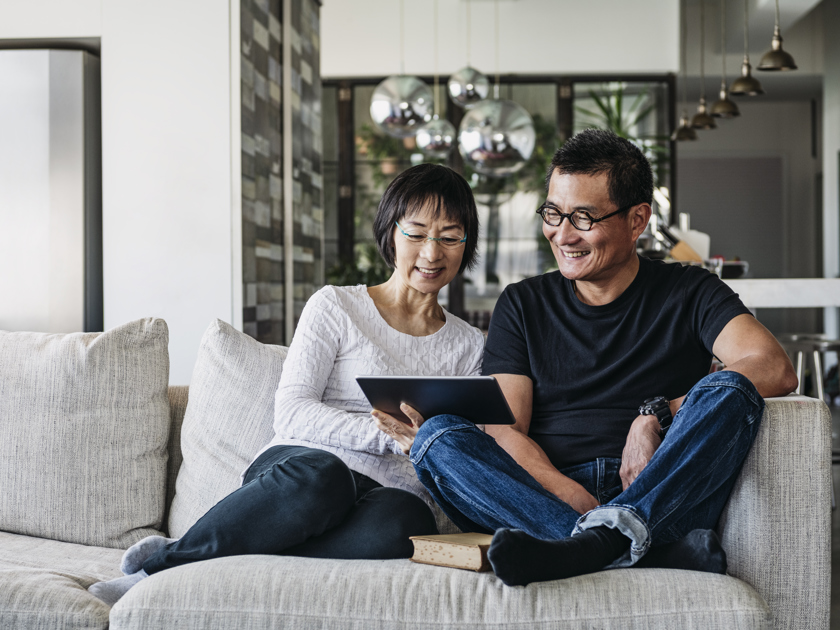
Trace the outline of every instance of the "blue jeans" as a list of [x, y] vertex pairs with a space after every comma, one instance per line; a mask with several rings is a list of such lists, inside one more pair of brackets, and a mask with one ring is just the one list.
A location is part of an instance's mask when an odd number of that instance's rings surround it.
[[544, 488], [489, 437], [463, 418], [445, 415], [428, 419], [419, 430], [409, 456], [420, 479], [444, 511], [463, 531], [492, 532], [499, 528], [516, 528], [542, 540], [561, 539], [599, 525], [618, 529], [632, 540], [630, 552], [610, 566], [628, 566], [639, 560], [653, 544], [662, 544], [678, 540], [694, 529], [714, 529], [757, 432], [765, 403], [747, 377], [725, 370], [706, 376], [691, 389], [658, 450], [635, 481], [622, 493], [619, 475], [620, 460], [603, 459], [559, 471], [582, 484], [602, 505], [582, 515]]
[[263, 554], [345, 559], [389, 559], [410, 557], [414, 548], [408, 536], [437, 533], [434, 515], [422, 499], [404, 490], [383, 487], [371, 479], [350, 469], [335, 455], [318, 449], [289, 445], [272, 447], [258, 457], [248, 469], [242, 486], [216, 504], [187, 531], [182, 538], [162, 548], [144, 562], [143, 568], [149, 574], [196, 561], [236, 555]]

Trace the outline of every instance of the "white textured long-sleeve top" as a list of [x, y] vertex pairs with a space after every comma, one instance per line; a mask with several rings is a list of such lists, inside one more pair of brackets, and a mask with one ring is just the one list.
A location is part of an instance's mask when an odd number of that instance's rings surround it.
[[371, 406], [354, 378], [359, 375], [464, 376], [479, 375], [485, 339], [480, 331], [445, 310], [445, 325], [432, 335], [417, 337], [400, 332], [389, 326], [377, 309], [365, 285], [349, 287], [326, 286], [312, 296], [303, 310], [285, 361], [275, 399], [274, 427], [275, 437], [262, 451], [276, 445], [300, 445], [321, 449], [336, 454], [351, 469], [369, 477], [386, 487], [394, 487], [410, 491], [433, 505], [431, 498], [418, 480], [408, 457], [402, 453], [396, 441], [378, 429], [370, 413]]

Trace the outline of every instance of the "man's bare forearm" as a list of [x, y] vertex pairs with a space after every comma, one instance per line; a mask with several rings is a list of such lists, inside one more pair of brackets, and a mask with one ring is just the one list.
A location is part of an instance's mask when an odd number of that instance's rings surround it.
[[494, 425], [487, 425], [486, 430], [508, 454], [547, 490], [568, 504], [581, 514], [599, 505], [597, 500], [582, 486], [557, 470], [539, 445], [532, 439], [523, 433], [510, 427]]

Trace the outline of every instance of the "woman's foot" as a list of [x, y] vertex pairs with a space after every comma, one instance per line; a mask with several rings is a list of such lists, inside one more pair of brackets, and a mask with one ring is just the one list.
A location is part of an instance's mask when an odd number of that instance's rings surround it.
[[140, 581], [149, 576], [145, 571], [141, 570], [136, 573], [108, 581], [98, 582], [91, 585], [88, 589], [89, 592], [110, 606], [112, 606], [131, 588]]
[[160, 549], [178, 539], [166, 538], [162, 536], [153, 535], [145, 538], [136, 543], [125, 551], [121, 561], [120, 570], [127, 576], [133, 575], [142, 569], [146, 560]]

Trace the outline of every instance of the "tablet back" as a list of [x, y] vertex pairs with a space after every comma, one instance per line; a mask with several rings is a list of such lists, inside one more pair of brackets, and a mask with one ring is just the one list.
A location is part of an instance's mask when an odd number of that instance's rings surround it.
[[357, 381], [373, 407], [408, 423], [408, 419], [399, 409], [400, 403], [405, 402], [415, 409], [426, 419], [443, 414], [457, 415], [477, 424], [512, 424], [516, 421], [496, 380], [489, 376], [459, 377], [380, 376], [356, 376]]

